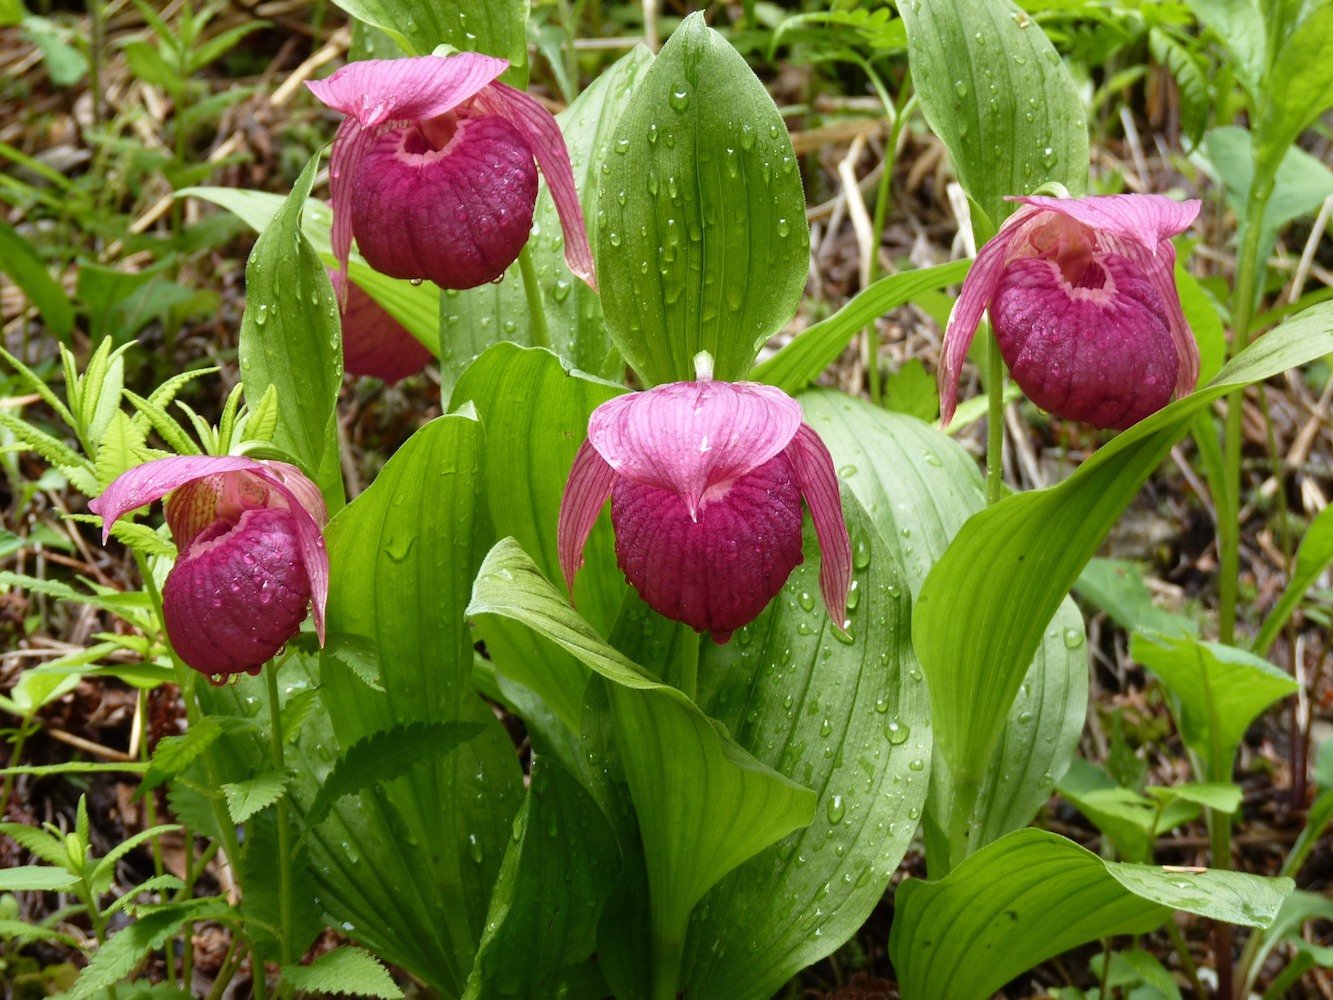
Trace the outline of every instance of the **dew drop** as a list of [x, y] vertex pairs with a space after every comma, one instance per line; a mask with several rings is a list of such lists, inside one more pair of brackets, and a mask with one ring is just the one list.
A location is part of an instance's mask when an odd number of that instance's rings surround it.
[[829, 823], [835, 825], [841, 822], [845, 815], [846, 811], [846, 806], [842, 796], [834, 794], [828, 801], [826, 807], [826, 815]]
[[683, 112], [689, 107], [689, 93], [687, 89], [683, 87], [678, 87], [672, 91], [668, 98], [668, 102], [671, 108], [678, 112]]

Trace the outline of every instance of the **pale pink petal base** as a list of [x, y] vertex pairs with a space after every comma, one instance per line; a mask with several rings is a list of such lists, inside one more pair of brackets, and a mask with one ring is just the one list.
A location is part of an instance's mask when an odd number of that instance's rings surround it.
[[589, 424], [589, 440], [616, 473], [643, 485], [667, 489], [681, 495], [690, 510], [697, 510], [713, 489], [723, 488], [772, 459], [788, 445], [802, 421], [799, 405], [778, 388], [754, 383], [704, 380], [666, 384], [647, 392], [625, 394], [605, 403], [594, 412]]
[[626, 577], [648, 605], [661, 614], [725, 642], [733, 631], [755, 619], [784, 585], [793, 568], [802, 561], [800, 488], [793, 467], [783, 454], [732, 482], [724, 495], [705, 504], [695, 518], [678, 493], [620, 478], [612, 493], [612, 520], [615, 528], [617, 560]]
[[255, 673], [298, 632], [311, 598], [310, 582], [300, 561], [290, 558], [297, 544], [291, 517], [284, 510], [258, 509], [244, 512], [233, 526], [221, 521], [202, 533], [177, 561], [163, 586], [163, 615], [173, 648], [186, 664], [211, 677], [222, 678], [240, 671]]

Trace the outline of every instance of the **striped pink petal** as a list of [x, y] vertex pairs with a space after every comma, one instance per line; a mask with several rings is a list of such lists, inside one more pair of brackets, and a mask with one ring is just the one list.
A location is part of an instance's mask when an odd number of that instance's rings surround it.
[[578, 451], [563, 493], [557, 528], [559, 558], [567, 589], [573, 594], [575, 573], [584, 563], [584, 549], [601, 511], [611, 494], [616, 474], [589, 441], [585, 441]]
[[810, 510], [821, 553], [820, 582], [821, 592], [829, 616], [840, 629], [847, 621], [847, 601], [853, 570], [851, 546], [841, 503], [839, 482], [831, 456], [824, 442], [810, 426], [803, 423], [784, 452], [795, 471], [802, 495]]

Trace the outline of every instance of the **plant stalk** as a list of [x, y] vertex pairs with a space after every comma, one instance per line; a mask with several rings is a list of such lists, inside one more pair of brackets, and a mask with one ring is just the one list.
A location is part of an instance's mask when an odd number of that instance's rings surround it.
[[[284, 966], [292, 964], [293, 910], [289, 841], [290, 837], [288, 804], [284, 795], [276, 802], [276, 812], [278, 844], [280, 926], [281, 931], [280, 948], [281, 961]], [[270, 719], [272, 764], [281, 773], [285, 772], [285, 766], [279, 692], [277, 676], [280, 663], [270, 663], [264, 670], [267, 682]]]
[[544, 303], [528, 243], [520, 252], [518, 259], [529, 315], [532, 346], [551, 349], [552, 345], [544, 307]]
[[986, 495], [988, 506], [996, 503], [1001, 499], [1003, 480], [1003, 451], [1004, 429], [1003, 420], [1005, 369], [996, 338], [992, 331], [988, 331], [988, 357], [987, 380], [988, 406]]

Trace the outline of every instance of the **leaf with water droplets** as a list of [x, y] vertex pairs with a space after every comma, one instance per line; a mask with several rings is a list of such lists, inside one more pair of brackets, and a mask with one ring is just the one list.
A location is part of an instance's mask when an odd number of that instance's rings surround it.
[[946, 878], [929, 882], [908, 879], [898, 890], [889, 950], [904, 995], [919, 1000], [984, 1000], [1008, 980], [1047, 959], [1086, 942], [1115, 935], [1145, 933], [1163, 924], [1173, 908], [1219, 920], [1251, 926], [1269, 926], [1293, 884], [1289, 878], [1271, 879], [1229, 871], [1171, 872], [1159, 867], [1106, 861], [1065, 838], [1045, 831], [1030, 829], [1013, 832], [968, 858]]
[[741, 56], [698, 15], [687, 17], [657, 57], [618, 124], [614, 143], [627, 143], [625, 154], [608, 157], [599, 180], [598, 268], [607, 327], [622, 354], [648, 384], [693, 378], [693, 357], [703, 349], [713, 354], [718, 379], [744, 378], [761, 344], [791, 317], [804, 286], [810, 251], [800, 173], [777, 165], [794, 164], [794, 152], [784, 124], [771, 98]]
[[[948, 148], [962, 186], [996, 226], [1009, 214], [1010, 206], [1002, 200], [1005, 195], [1029, 194], [1047, 182], [1062, 182], [1074, 196], [1085, 192], [1088, 173], [1088, 140], [1083, 105], [1071, 77], [1040, 27], [1009, 0], [934, 0], [899, 7], [907, 28], [909, 60], [925, 119]], [[991, 95], [984, 102], [977, 95]]]

